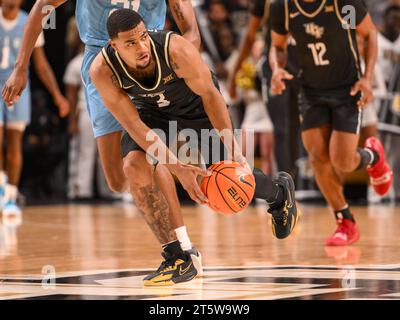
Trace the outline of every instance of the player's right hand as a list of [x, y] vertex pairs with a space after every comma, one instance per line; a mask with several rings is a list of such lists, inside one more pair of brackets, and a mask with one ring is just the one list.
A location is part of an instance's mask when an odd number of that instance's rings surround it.
[[3, 99], [7, 106], [11, 106], [15, 104], [19, 99], [23, 91], [26, 86], [28, 77], [28, 70], [15, 68], [8, 79], [3, 89], [2, 94]]
[[201, 190], [199, 185], [197, 181], [197, 176], [209, 176], [210, 174], [208, 171], [191, 165], [180, 164], [175, 166], [168, 166], [170, 170], [179, 180], [184, 189], [187, 191], [192, 200], [193, 200], [199, 204], [204, 204], [208, 202], [208, 200]]
[[271, 82], [271, 92], [278, 95], [282, 94], [286, 87], [284, 80], [291, 80], [295, 77], [285, 70], [286, 69], [279, 68], [273, 72]]

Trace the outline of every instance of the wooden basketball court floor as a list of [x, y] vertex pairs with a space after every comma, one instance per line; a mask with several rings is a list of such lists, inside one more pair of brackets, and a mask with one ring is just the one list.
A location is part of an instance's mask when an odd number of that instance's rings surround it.
[[194, 299], [400, 299], [400, 208], [391, 206], [354, 207], [362, 239], [355, 245], [348, 247], [324, 247], [324, 239], [336, 229], [332, 215], [327, 208], [302, 205], [302, 216], [294, 233], [287, 240], [277, 240], [272, 235], [269, 217], [262, 207], [253, 207], [236, 216], [228, 217], [211, 212], [207, 207], [184, 207], [184, 215], [191, 239], [203, 255], [204, 276], [176, 286], [147, 288], [142, 286], [142, 278], [152, 270], [156, 269], [161, 262], [160, 247], [142, 218], [133, 205], [118, 204], [114, 205], [69, 205], [30, 207], [25, 208], [22, 223], [16, 227], [5, 220], [0, 226], [0, 299]]

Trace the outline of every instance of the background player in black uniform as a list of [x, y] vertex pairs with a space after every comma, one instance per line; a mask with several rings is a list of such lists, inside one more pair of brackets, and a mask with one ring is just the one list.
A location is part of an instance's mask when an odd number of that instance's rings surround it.
[[[169, 178], [167, 169], [176, 175], [193, 200], [203, 204], [206, 200], [199, 187], [196, 177], [208, 174], [200, 168], [182, 164], [157, 135], [150, 142], [147, 137], [156, 129], [161, 129], [169, 137], [169, 123], [176, 120], [179, 129], [187, 128], [196, 130], [216, 128], [219, 132], [227, 131], [228, 135], [223, 138], [224, 144], [232, 156], [230, 158], [247, 166], [247, 161], [242, 155], [233, 138], [232, 126], [224, 99], [213, 83], [211, 73], [194, 46], [180, 36], [170, 33], [148, 33], [141, 18], [134, 10], [122, 9], [114, 12], [108, 19], [108, 31], [111, 39], [109, 44], [95, 60], [91, 69], [91, 76], [107, 107], [127, 131], [121, 142], [124, 161], [124, 171], [129, 181], [131, 192], [137, 205], [142, 211], [153, 210], [154, 198], [159, 202], [157, 208], [169, 211], [172, 228], [183, 227], [183, 221], [173, 180]], [[297, 211], [294, 199], [294, 185], [290, 175], [281, 172], [274, 182], [260, 171], [255, 170], [256, 185], [256, 197], [264, 199], [268, 202], [273, 219], [273, 231], [278, 238], [285, 238], [292, 232], [297, 220]], [[145, 278], [145, 285], [169, 284], [191, 280], [196, 274], [190, 256], [182, 251], [177, 240], [165, 246], [163, 255], [166, 259], [157, 271]], [[151, 155], [160, 162], [153, 166], [146, 156], [156, 144], [159, 153]], [[220, 149], [211, 149], [211, 155]]]
[[[236, 77], [240, 69], [242, 64], [249, 55], [256, 38], [257, 33], [263, 26], [263, 32], [265, 35], [265, 53], [266, 57], [262, 66], [263, 89], [266, 88], [268, 92], [263, 92], [267, 104], [268, 112], [274, 125], [275, 151], [275, 157], [279, 171], [285, 171], [295, 174], [295, 163], [298, 158], [299, 152], [299, 114], [297, 102], [298, 85], [295, 79], [288, 82], [287, 90], [281, 95], [271, 95], [268, 89], [270, 85], [271, 75], [268, 59], [268, 55], [271, 41], [270, 32], [270, 21], [269, 17], [271, 0], [252, 0], [250, 7], [251, 14], [244, 37], [241, 43], [238, 57], [229, 80], [229, 92], [232, 98], [236, 98]], [[284, 69], [293, 74], [297, 74], [297, 59], [295, 46], [290, 44], [288, 48], [288, 62]]]
[[[359, 233], [343, 193], [343, 185], [336, 171], [349, 172], [365, 167], [370, 175], [372, 184], [378, 193], [385, 194], [391, 185], [392, 173], [385, 160], [383, 147], [377, 138], [368, 138], [364, 149], [357, 149], [362, 110], [363, 106], [372, 101], [372, 80], [377, 51], [376, 38], [376, 29], [361, 0], [277, 0], [271, 5], [272, 47], [270, 51], [270, 63], [273, 71], [272, 90], [278, 94], [285, 90], [285, 81], [294, 78], [278, 64], [278, 53], [285, 52], [289, 33], [293, 36], [296, 42], [299, 57], [301, 89], [299, 100], [304, 144], [309, 154], [319, 187], [329, 204], [333, 209], [339, 226], [334, 235], [327, 239], [326, 245], [350, 245], [359, 239]], [[365, 73], [361, 76], [356, 40], [357, 33], [366, 41], [366, 64]]]

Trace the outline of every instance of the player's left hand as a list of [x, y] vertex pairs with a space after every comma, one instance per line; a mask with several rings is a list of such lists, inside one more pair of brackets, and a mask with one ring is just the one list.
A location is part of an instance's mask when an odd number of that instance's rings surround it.
[[351, 91], [351, 96], [355, 96], [359, 92], [361, 93], [361, 97], [357, 103], [358, 107], [360, 108], [364, 108], [365, 106], [373, 101], [373, 94], [371, 81], [364, 77], [362, 78], [356, 82]]
[[64, 96], [60, 95], [54, 98], [54, 102], [55, 104], [58, 108], [60, 117], [64, 118], [65, 117], [69, 114], [70, 110], [70, 106], [68, 101]]

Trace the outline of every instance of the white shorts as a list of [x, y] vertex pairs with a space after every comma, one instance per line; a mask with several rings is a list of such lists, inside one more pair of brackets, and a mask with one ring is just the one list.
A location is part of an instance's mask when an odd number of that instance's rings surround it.
[[242, 129], [253, 129], [257, 133], [262, 133], [273, 132], [273, 125], [270, 119], [266, 106], [262, 100], [255, 100], [246, 105], [244, 119], [242, 123]]

